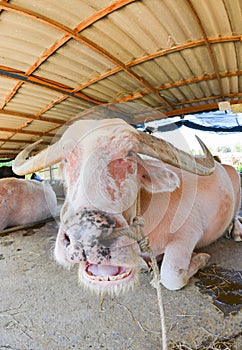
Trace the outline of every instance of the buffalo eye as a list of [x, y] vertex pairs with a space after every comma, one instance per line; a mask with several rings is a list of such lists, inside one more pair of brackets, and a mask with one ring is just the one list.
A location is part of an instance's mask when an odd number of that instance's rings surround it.
[[130, 150], [129, 152], [128, 150], [127, 157], [132, 157], [134, 154], [134, 152]]

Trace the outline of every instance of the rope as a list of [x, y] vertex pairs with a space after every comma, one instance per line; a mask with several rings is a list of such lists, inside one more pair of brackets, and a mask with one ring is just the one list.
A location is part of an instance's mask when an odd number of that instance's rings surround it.
[[145, 224], [144, 218], [139, 214], [141, 214], [140, 201], [140, 191], [137, 198], [136, 207], [136, 215], [134, 218], [133, 222], [129, 227], [125, 229], [121, 229], [113, 232], [109, 235], [101, 240], [103, 243], [107, 240], [116, 238], [122, 236], [127, 236], [137, 242], [140, 248], [141, 252], [146, 252], [150, 256], [151, 260], [151, 268], [152, 266], [154, 276], [152, 282], [151, 280], [151, 284], [155, 289], [156, 287], [158, 303], [160, 314], [161, 325], [162, 335], [162, 349], [167, 350], [167, 336], [165, 320], [165, 316], [163, 302], [162, 297], [160, 277], [159, 270], [156, 258], [151, 248], [150, 249], [149, 238], [145, 234], [143, 228]]
[[137, 241], [139, 245], [141, 252], [145, 252], [148, 253], [151, 259], [151, 264], [153, 271], [154, 276], [152, 282], [151, 280], [151, 284], [155, 289], [156, 287], [158, 303], [160, 314], [161, 327], [162, 333], [162, 349], [167, 350], [167, 336], [165, 320], [165, 315], [162, 297], [160, 277], [159, 270], [156, 258], [153, 251], [150, 247], [148, 237], [144, 233], [143, 229], [144, 225], [144, 218], [138, 215], [134, 219], [132, 226], [136, 230], [124, 230], [127, 236]]
[[161, 284], [159, 270], [156, 258], [154, 253], [150, 246], [148, 237], [145, 234], [143, 229], [145, 224], [145, 220], [141, 215], [141, 194], [139, 190], [136, 205], [136, 216], [134, 220], [134, 224], [136, 225], [136, 232], [138, 236], [143, 238], [138, 241], [139, 246], [142, 252], [145, 251], [148, 253], [151, 259], [151, 265], [153, 270], [154, 276], [152, 282], [151, 280], [151, 285], [156, 288], [158, 303], [160, 314], [161, 327], [162, 335], [162, 349], [167, 350], [167, 336], [165, 319], [165, 315], [163, 301], [162, 297]]

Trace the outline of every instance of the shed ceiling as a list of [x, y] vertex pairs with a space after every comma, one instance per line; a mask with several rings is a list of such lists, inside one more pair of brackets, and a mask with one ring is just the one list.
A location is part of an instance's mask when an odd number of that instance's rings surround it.
[[209, 110], [217, 109], [217, 103], [226, 100], [233, 104], [242, 103], [242, 72], [241, 53], [242, 29], [241, 0], [101, 0], [11, 0], [1, 0], [0, 8], [0, 158], [6, 157], [13, 158], [25, 145], [42, 138], [43, 142], [41, 147], [46, 147], [64, 123], [90, 107], [113, 102], [134, 102], [158, 109], [168, 117]]

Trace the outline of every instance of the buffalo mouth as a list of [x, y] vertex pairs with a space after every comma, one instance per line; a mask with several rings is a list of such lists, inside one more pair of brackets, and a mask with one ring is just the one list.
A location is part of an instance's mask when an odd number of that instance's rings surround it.
[[135, 268], [120, 266], [107, 265], [97, 264], [81, 263], [79, 266], [79, 283], [86, 288], [95, 292], [98, 294], [105, 294], [118, 295], [122, 291], [126, 291], [134, 286], [138, 279], [137, 275], [137, 271]]

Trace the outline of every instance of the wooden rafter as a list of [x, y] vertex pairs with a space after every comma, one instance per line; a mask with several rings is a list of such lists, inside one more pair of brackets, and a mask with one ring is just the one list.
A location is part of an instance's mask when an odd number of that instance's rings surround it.
[[[213, 100], [216, 99], [220, 99], [220, 95], [216, 95], [212, 97], [211, 96], [198, 99], [187, 100], [180, 103], [179, 104], [180, 107], [185, 107], [187, 104], [189, 108], [189, 105], [196, 104], [200, 104], [205, 101], [208, 103]], [[239, 99], [242, 95], [242, 93], [238, 93], [240, 94], [227, 94], [226, 93], [225, 98], [229, 98], [231, 101], [230, 102], [231, 105], [237, 103], [235, 104], [239, 103]], [[232, 99], [236, 98], [235, 99], [237, 100], [231, 100]]]
[[[162, 56], [188, 49], [205, 45], [205, 40], [200, 40], [191, 42], [180, 45], [175, 46], [171, 48], [161, 50], [156, 52], [131, 61], [127, 63], [127, 67], [133, 67], [137, 65]], [[74, 89], [69, 88], [71, 87], [66, 87], [67, 91], [73, 95], [78, 98], [83, 98], [83, 96], [77, 93], [85, 88], [106, 78], [121, 71], [121, 67], [115, 67], [96, 77]], [[234, 36], [226, 36], [215, 38], [207, 38], [210, 44], [222, 43], [240, 41], [241, 39], [241, 35], [236, 35]], [[49, 54], [45, 52], [41, 58], [26, 72], [28, 73], [21, 72], [21, 76], [32, 74], [35, 69], [44, 61], [44, 56], [46, 60], [50, 55], [54, 53], [54, 49], [53, 47], [49, 50]], [[19, 81], [10, 93], [5, 99], [0, 108], [3, 109], [4, 107], [10, 100], [15, 94], [24, 81]], [[69, 95], [64, 95], [48, 106], [44, 109], [42, 113], [38, 113], [39, 116], [57, 104], [70, 97]], [[51, 86], [44, 85], [44, 83], [40, 77], [37, 78], [41, 85], [47, 88]], [[59, 89], [60, 93], [60, 86], [56, 86], [55, 82], [53, 82], [53, 89]], [[56, 49], [60, 47], [61, 39], [57, 44], [53, 45]], [[93, 100], [92, 103], [98, 103], [97, 101]], [[12, 71], [12, 69], [9, 70]], [[28, 81], [31, 82], [31, 80]], [[61, 92], [64, 93], [64, 91]]]
[[[59, 125], [63, 125], [66, 121], [59, 119], [55, 118], [51, 118], [41, 117], [41, 115], [47, 111], [51, 107], [47, 106], [36, 114], [37, 115], [27, 113], [23, 113], [15, 111], [9, 110], [0, 110], [0, 114], [7, 115], [12, 115], [18, 117], [27, 118], [33, 120], [39, 120], [51, 123], [55, 123]], [[212, 74], [210, 75], [202, 76], [194, 78], [188, 79], [183, 80], [172, 83], [164, 84], [161, 86], [157, 87], [157, 90], [162, 91], [172, 89], [174, 88], [197, 83], [199, 82], [211, 80], [216, 80], [216, 74]], [[145, 89], [141, 91], [134, 94], [130, 95], [117, 99], [111, 102], [123, 102], [132, 101], [140, 98], [150, 93], [149, 89]], [[226, 72], [220, 74], [221, 78], [236, 76], [242, 75], [242, 71], [237, 71], [235, 72]], [[62, 102], [66, 97], [65, 95], [60, 98], [58, 102]], [[56, 104], [57, 102], [53, 100], [52, 106]], [[215, 98], [221, 98], [219, 95]], [[216, 97], [211, 97], [214, 98]]]
[[0, 150], [0, 158], [9, 158], [9, 160], [10, 160], [14, 159], [17, 154], [17, 152], [1, 152]]
[[[181, 115], [196, 113], [204, 111], [218, 110], [218, 106], [216, 102], [209, 103], [200, 105], [185, 107], [181, 107], [184, 105], [192, 103], [188, 101], [184, 101], [179, 109], [171, 111], [165, 112], [163, 113], [167, 116], [165, 117], [171, 117]], [[236, 100], [231, 100], [230, 103], [231, 105], [239, 103], [242, 103], [242, 99], [238, 99]], [[231, 95], [225, 95], [225, 97], [229, 97]]]
[[[196, 47], [205, 46], [207, 41], [203, 40], [196, 40], [198, 41], [189, 42], [171, 47], [172, 48], [167, 48], [163, 49], [142, 57], [129, 62], [129, 63], [126, 64], [130, 67], [132, 67], [150, 60], [174, 53], [183, 51], [184, 50], [191, 49]], [[234, 35], [232, 36], [224, 36], [212, 38], [207, 38], [207, 39], [211, 46], [211, 44], [223, 43], [241, 41], [241, 35]]]
[[[156, 52], [131, 61], [127, 63], [127, 67], [133, 67], [139, 64], [144, 63], [150, 60], [173, 53], [188, 49], [205, 45], [205, 40], [199, 40], [197, 41], [191, 42], [180, 45], [170, 48], [161, 50]], [[98, 76], [93, 78], [74, 89], [73, 88], [73, 93], [80, 91], [98, 82], [121, 71], [121, 67], [115, 67]], [[210, 44], [222, 43], [240, 41], [242, 36], [237, 35], [235, 36], [226, 36], [215, 38], [208, 38]], [[141, 91], [143, 92], [138, 92], [131, 95], [128, 95], [120, 99], [116, 99], [111, 102], [125, 102], [140, 98], [149, 93], [149, 90], [145, 89]], [[41, 114], [52, 108], [54, 106], [68, 98], [70, 96], [64, 95], [62, 97], [54, 101], [48, 106], [39, 114]], [[205, 81], [207, 76], [205, 76], [204, 79]]]
[[27, 113], [19, 112], [11, 110], [6, 110], [6, 109], [4, 110], [0, 110], [0, 115], [7, 115], [14, 116], [22, 118], [26, 118], [32, 120], [39, 120], [43, 122], [51, 123], [55, 123], [59, 125], [62, 125], [66, 122], [60, 119], [55, 118], [51, 118], [43, 117], [39, 118], [38, 115], [31, 114]]
[[[99, 11], [90, 17], [86, 20], [82, 22], [76, 27], [72, 30], [77, 33], [82, 30], [86, 28], [105, 16], [118, 9], [136, 0], [122, 0], [112, 4], [104, 9]], [[29, 76], [43, 63], [54, 53], [68, 41], [72, 38], [68, 35], [64, 35], [63, 37], [56, 42], [40, 56], [40, 58], [26, 71], [25, 76]], [[19, 81], [7, 97], [1, 107], [3, 109], [4, 107], [16, 93], [23, 83], [23, 81]], [[68, 98], [70, 96], [65, 95], [64, 98]], [[8, 2], [7, 0], [2, 2]]]
[[[55, 135], [54, 133], [46, 132], [34, 131], [12, 128], [5, 127], [1, 127], [1, 131], [6, 132], [8, 132], [16, 134], [20, 134], [35, 135], [39, 137], [43, 136], [54, 137]], [[7, 139], [6, 142], [8, 141]]]
[[[11, 142], [9, 143], [25, 144], [31, 144], [36, 140], [31, 139], [31, 140], [14, 139], [2, 138], [0, 138], [0, 142], [3, 143], [7, 143]], [[42, 140], [41, 145], [49, 145], [49, 142], [43, 141]]]
[[40, 77], [34, 75], [28, 76], [22, 71], [9, 67], [4, 66], [0, 66], [0, 75], [7, 77], [7, 78], [29, 83], [43, 87], [49, 89], [68, 95], [70, 97], [75, 97], [82, 100], [85, 100], [92, 103], [96, 104], [100, 104], [104, 103], [100, 101], [90, 97], [82, 93], [78, 92], [72, 92], [73, 89], [63, 84], [58, 83], [55, 81], [48, 79]]
[[[152, 99], [152, 94], [160, 99], [160, 104], [155, 107], [161, 109], [166, 116], [174, 116], [180, 114], [193, 113], [208, 110], [217, 109], [217, 102], [214, 100], [229, 99], [237, 99], [236, 101], [230, 100], [231, 104], [239, 102], [240, 93], [232, 94], [226, 94], [223, 90], [222, 79], [230, 77], [239, 77], [242, 71], [219, 72], [218, 65], [213, 50], [213, 46], [217, 44], [242, 41], [241, 35], [228, 35], [209, 38], [204, 28], [205, 28], [191, 0], [185, 0], [202, 34], [203, 39], [195, 41], [179, 44], [147, 54], [124, 63], [111, 53], [98, 45], [98, 40], [92, 41], [87, 38], [80, 32], [117, 10], [130, 4], [135, 2], [135, 0], [119, 0], [114, 2], [110, 5], [94, 13], [72, 29], [52, 19], [28, 9], [13, 4], [7, 0], [0, 0], [0, 12], [4, 10], [28, 17], [34, 20], [42, 23], [63, 33], [62, 37], [45, 50], [41, 56], [24, 72], [10, 67], [0, 67], [0, 74], [6, 77], [18, 81], [7, 95], [0, 106], [0, 114], [18, 117], [27, 119], [17, 128], [1, 128], [1, 130], [11, 133], [11, 136], [1, 138], [2, 146], [8, 142], [19, 142], [20, 146], [24, 143], [29, 143], [37, 139], [42, 136], [50, 137], [57, 136], [53, 131], [60, 127], [66, 121], [56, 118], [49, 118], [42, 115], [57, 105], [70, 98], [77, 98], [82, 101], [87, 101], [91, 105], [97, 105], [108, 102], [123, 102], [141, 99], [141, 103]], [[37, 69], [63, 46], [70, 40], [74, 40], [85, 45], [114, 64], [116, 66], [74, 88], [51, 80], [40, 77], [34, 74]], [[201, 47], [205, 45], [214, 70], [213, 74], [175, 81], [168, 83], [157, 86], [151, 85], [148, 80], [135, 73], [132, 68], [157, 58], [197, 47]], [[21, 87], [24, 83], [31, 84], [36, 84], [43, 88], [51, 89], [59, 92], [60, 96], [46, 105], [35, 114], [18, 112], [5, 108], [11, 106], [11, 101], [18, 92]], [[83, 90], [93, 85], [104, 80], [104, 86], [106, 82], [105, 79], [120, 72], [124, 72], [138, 82], [140, 86], [134, 93], [129, 93], [109, 101], [102, 101], [88, 96], [88, 92], [83, 94]], [[211, 96], [194, 99], [188, 99], [184, 92], [180, 87], [187, 86], [210, 80], [217, 80], [220, 92], [218, 96]], [[35, 120], [56, 124], [45, 132], [39, 132], [26, 129]], [[181, 96], [180, 100], [173, 103], [162, 93], [178, 87]], [[31, 140], [12, 139], [16, 133], [19, 133], [32, 135]], [[7, 148], [1, 150], [6, 153], [12, 150]], [[0, 149], [0, 156], [3, 154]], [[145, 95], [151, 95], [146, 98]], [[18, 153], [17, 149], [14, 154]]]
[[[96, 13], [87, 20], [78, 25], [74, 30], [75, 34], [92, 24], [96, 21], [107, 15], [112, 12], [134, 1], [135, 0], [122, 0], [115, 3]], [[58, 49], [62, 46], [69, 40], [73, 37], [66, 32], [65, 35], [57, 42], [34, 63], [28, 70], [25, 74], [28, 78], [40, 65]], [[22, 85], [24, 81], [19, 80], [15, 86], [8, 96], [6, 98], [1, 107], [3, 109], [4, 107], [11, 99], [16, 93]], [[63, 101], [70, 96], [66, 94], [58, 99], [53, 103], [53, 102], [37, 114], [37, 117], [40, 118], [41, 114], [45, 112], [50, 109], [61, 101]], [[77, 91], [81, 90], [72, 91], [76, 96], [86, 99], [85, 95], [80, 96], [79, 94], [77, 95]], [[100, 103], [96, 100], [87, 98], [88, 101], [95, 103]], [[148, 86], [152, 90], [152, 86], [146, 84]], [[52, 85], [53, 89], [56, 87]], [[166, 102], [164, 98], [161, 99]], [[144, 84], [144, 80], [142, 77], [143, 82]], [[138, 77], [135, 75], [136, 79]], [[153, 90], [157, 94], [157, 92]]]
[[[126, 64], [128, 68], [138, 64], [160, 56], [174, 52], [180, 51], [184, 49], [190, 48], [195, 46], [206, 45], [211, 49], [210, 45], [211, 43], [233, 41], [240, 40], [240, 36], [233, 37], [229, 36], [221, 38], [208, 39], [204, 30], [198, 18], [197, 19], [203, 33], [204, 39], [197, 42], [188, 43], [178, 46], [171, 48], [166, 49], [147, 56], [140, 59], [135, 60]], [[92, 16], [83, 22], [78, 25], [73, 31], [77, 34], [77, 32], [86, 28], [93, 23], [108, 14], [123, 6], [124, 6], [133, 1], [119, 1], [96, 13]], [[30, 68], [26, 74], [29, 75], [45, 60], [74, 35], [69, 34], [65, 34], [61, 39], [50, 48], [49, 52], [45, 52], [41, 58]], [[45, 17], [28, 10], [19, 8], [13, 6], [11, 9], [14, 11], [24, 11], [25, 14], [32, 17], [37, 18], [51, 25], [63, 30], [63, 26], [59, 23], [60, 27], [59, 27], [56, 21], [50, 21]], [[95, 78], [72, 91], [73, 94], [92, 84], [105, 78], [106, 77], [116, 73], [117, 72], [122, 70], [122, 64], [112, 70], [108, 71], [102, 76]], [[60, 98], [50, 104], [50, 105], [43, 109], [43, 111], [47, 111], [55, 105], [69, 97], [68, 95], [65, 95]], [[148, 84], [147, 88], [151, 91], [153, 87]], [[65, 31], [67, 32], [71, 29], [65, 28]], [[132, 98], [127, 97], [126, 100], [131, 100]], [[157, 90], [155, 87], [155, 94], [157, 94]], [[217, 80], [219, 76], [216, 74]], [[53, 88], [57, 88], [54, 85]]]
[[64, 25], [47, 17], [33, 11], [15, 5], [9, 4], [0, 4], [0, 8], [20, 14], [35, 20], [37, 20], [60, 31], [69, 36], [73, 39], [85, 45], [111, 62], [119, 67], [143, 86], [144, 86], [150, 90], [150, 92], [157, 96], [164, 103], [170, 107], [173, 107], [173, 104], [168, 100], [160, 95], [158, 91], [144, 78], [140, 76], [133, 71], [124, 63], [117, 58], [112, 54], [100, 46], [84, 36], [82, 34], [78, 33]]
[[[66, 94], [59, 98], [61, 99], [51, 102], [51, 106], [47, 106], [36, 114], [35, 115], [27, 113], [23, 113], [15, 111], [9, 110], [0, 110], [0, 114], [11, 115], [34, 120], [38, 120], [46, 122], [55, 123], [59, 125], [62, 125], [66, 122], [60, 119], [54, 118], [41, 117], [41, 115], [51, 108], [51, 107], [61, 102], [66, 99]], [[200, 82], [211, 80], [216, 80], [216, 74], [212, 74], [210, 75], [202, 76], [183, 80], [165, 84], [156, 88], [160, 91], [168, 90], [173, 88], [180, 87]], [[141, 91], [112, 101], [113, 102], [126, 102], [141, 98], [151, 92], [147, 88]], [[225, 72], [220, 74], [221, 78], [236, 76], [242, 75], [242, 71], [236, 71], [234, 72]], [[221, 96], [217, 96], [216, 98], [221, 99]], [[177, 105], [179, 106], [179, 102]], [[214, 98], [216, 97], [211, 97]]]
[[[213, 75], [209, 75], [192, 78], [174, 82], [172, 83], [163, 84], [163, 85], [156, 88], [160, 91], [168, 90], [170, 89], [184, 86], [200, 82], [211, 80], [215, 80], [216, 78], [216, 74], [211, 74]], [[150, 92], [146, 89], [131, 95], [128, 95], [119, 99], [117, 99], [112, 102], [127, 102], [135, 100], [141, 98], [146, 95]], [[237, 71], [235, 72], [228, 72], [222, 73], [220, 74], [221, 78], [236, 76], [238, 76], [242, 75], [242, 71]], [[221, 95], [216, 98], [221, 99]], [[176, 105], [179, 106], [179, 103]]]

